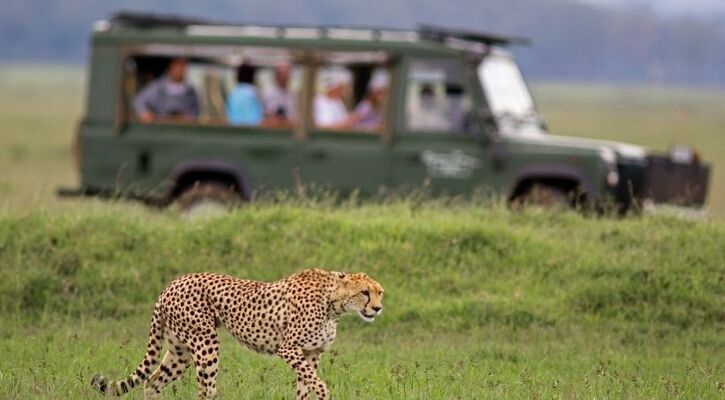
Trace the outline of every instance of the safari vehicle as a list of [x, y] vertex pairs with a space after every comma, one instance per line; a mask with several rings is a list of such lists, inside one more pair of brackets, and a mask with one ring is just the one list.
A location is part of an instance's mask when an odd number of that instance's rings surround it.
[[[83, 195], [123, 195], [162, 205], [177, 203], [190, 208], [209, 200], [229, 204], [253, 200], [256, 193], [313, 184], [345, 193], [355, 191], [364, 195], [426, 187], [432, 194], [469, 195], [477, 191], [502, 196], [514, 203], [527, 201], [573, 205], [612, 202], [623, 210], [645, 201], [699, 207], [705, 203], [710, 169], [693, 150], [681, 146], [666, 154], [654, 154], [634, 145], [550, 135], [537, 112], [529, 90], [507, 47], [525, 42], [521, 39], [423, 26], [415, 31], [338, 27], [273, 26], [245, 25], [147, 14], [117, 13], [112, 19], [94, 24], [86, 109], [77, 133], [77, 150], [82, 186], [74, 192]], [[250, 125], [230, 124], [226, 106], [237, 67], [243, 63], [255, 67], [255, 83], [260, 99], [274, 84], [276, 68], [285, 64], [291, 73], [286, 87], [294, 109]], [[189, 118], [158, 118], [150, 122], [142, 120], [132, 105], [139, 91], [163, 73], [172, 59], [187, 59], [186, 82], [193, 87], [198, 100], [199, 114]], [[349, 84], [340, 99], [349, 113], [367, 96], [378, 75], [385, 84], [384, 97], [377, 102], [378, 124], [331, 126], [317, 124], [316, 115], [325, 75], [346, 74]]]

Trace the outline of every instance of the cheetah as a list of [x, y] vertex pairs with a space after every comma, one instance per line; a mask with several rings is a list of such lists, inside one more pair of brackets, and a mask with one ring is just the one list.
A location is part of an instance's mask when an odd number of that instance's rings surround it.
[[[91, 383], [95, 389], [109, 396], [121, 396], [144, 381], [144, 397], [153, 399], [159, 396], [162, 389], [180, 376], [193, 364], [195, 368], [199, 398], [216, 398], [219, 347], [217, 328], [224, 327], [242, 344], [257, 352], [279, 356], [295, 371], [297, 378], [296, 399], [308, 399], [311, 392], [320, 400], [327, 400], [330, 396], [328, 389], [317, 373], [321, 355], [334, 342], [338, 321], [344, 313], [357, 313], [364, 320], [370, 322], [382, 312], [383, 287], [364, 273], [349, 274], [318, 269], [309, 269], [274, 282], [265, 282], [239, 279], [229, 276], [211, 273], [198, 273], [179, 276], [163, 291], [154, 307], [146, 353], [138, 368], [125, 379], [109, 382], [100, 374], [95, 376]], [[166, 353], [158, 366], [163, 342], [168, 342]]]

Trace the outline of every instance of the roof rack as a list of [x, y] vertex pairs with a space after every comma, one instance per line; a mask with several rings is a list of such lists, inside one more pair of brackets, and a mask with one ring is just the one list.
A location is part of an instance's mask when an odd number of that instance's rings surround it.
[[216, 20], [182, 16], [128, 11], [120, 11], [113, 14], [111, 21], [111, 26], [118, 27], [129, 27], [141, 29], [164, 28], [186, 29], [190, 34], [207, 35], [252, 36], [271, 36], [281, 38], [321, 38], [371, 40], [394, 40], [413, 41], [424, 40], [442, 43], [447, 45], [458, 46], [461, 42], [475, 44], [507, 46], [515, 44], [524, 45], [529, 45], [531, 40], [524, 38], [495, 35], [472, 31], [457, 30], [426, 24], [420, 24], [417, 30], [391, 28], [348, 26], [275, 25], [232, 23]]
[[143, 29], [147, 29], [159, 27], [166, 27], [182, 29], [192, 25], [219, 25], [223, 22], [200, 18], [183, 16], [131, 11], [118, 11], [112, 15], [111, 23], [117, 26], [130, 27]]
[[444, 42], [448, 39], [454, 39], [482, 43], [488, 45], [531, 45], [531, 40], [527, 38], [519, 37], [495, 35], [486, 33], [466, 30], [456, 30], [428, 24], [421, 24], [419, 27], [419, 33], [423, 39], [434, 41]]

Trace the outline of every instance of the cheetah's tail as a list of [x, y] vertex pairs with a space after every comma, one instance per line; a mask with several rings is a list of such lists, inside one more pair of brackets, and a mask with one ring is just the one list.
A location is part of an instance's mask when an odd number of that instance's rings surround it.
[[161, 317], [159, 310], [155, 309], [151, 324], [146, 353], [143, 360], [134, 372], [128, 376], [125, 380], [114, 381], [108, 382], [106, 378], [100, 374], [94, 376], [91, 382], [92, 387], [103, 394], [114, 396], [121, 396], [150, 377], [159, 362], [161, 346], [163, 341], [164, 321]]

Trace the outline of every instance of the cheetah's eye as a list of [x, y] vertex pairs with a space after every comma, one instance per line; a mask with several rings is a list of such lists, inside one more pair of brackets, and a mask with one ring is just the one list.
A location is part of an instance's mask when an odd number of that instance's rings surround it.
[[362, 290], [362, 294], [369, 297], [369, 292], [368, 290], [364, 290], [363, 292]]

